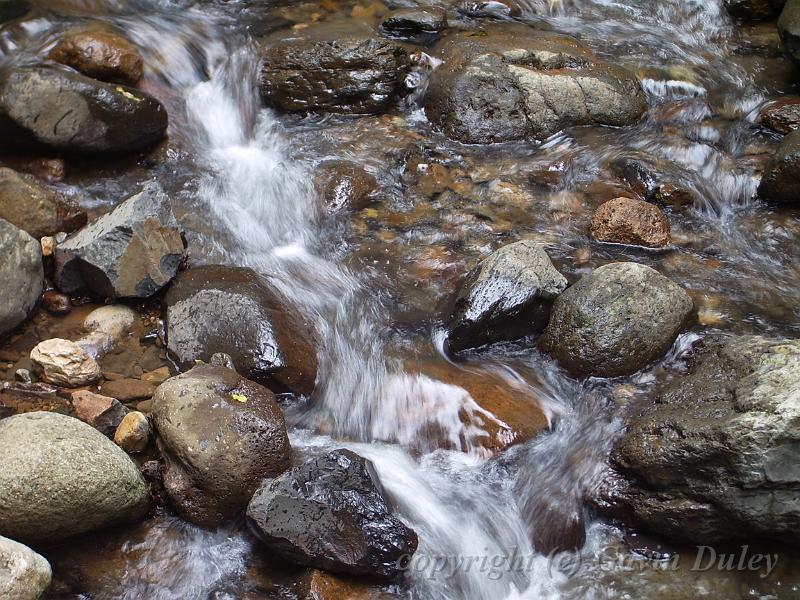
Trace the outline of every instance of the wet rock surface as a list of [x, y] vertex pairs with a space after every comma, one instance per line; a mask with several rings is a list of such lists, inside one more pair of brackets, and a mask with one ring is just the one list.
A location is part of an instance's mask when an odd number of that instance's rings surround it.
[[381, 24], [381, 30], [389, 36], [398, 37], [410, 37], [436, 34], [447, 28], [447, 18], [444, 10], [429, 8], [406, 8], [393, 11], [386, 15]]
[[372, 196], [379, 186], [377, 180], [358, 165], [352, 162], [338, 160], [336, 161], [327, 161], [318, 168], [316, 181], [326, 207], [329, 212], [334, 213], [347, 209], [360, 210], [369, 204]]
[[791, 132], [783, 139], [772, 157], [766, 165], [758, 190], [759, 196], [767, 200], [781, 203], [796, 204], [800, 198], [800, 132]]
[[133, 454], [143, 452], [148, 446], [152, 433], [151, 427], [147, 418], [143, 413], [136, 411], [132, 411], [124, 416], [117, 427], [113, 435], [114, 442], [129, 454]]
[[800, 63], [800, 2], [797, 0], [786, 0], [786, 2], [777, 24], [783, 46], [786, 52], [795, 63]]
[[602, 204], [594, 213], [591, 224], [591, 235], [599, 241], [615, 243], [637, 245], [655, 248], [663, 247], [670, 242], [670, 226], [666, 215], [657, 207], [647, 202], [629, 198], [618, 198]]
[[765, 20], [775, 17], [779, 14], [787, 0], [725, 0], [725, 6], [730, 14], [735, 17], [746, 20]]
[[44, 275], [40, 244], [28, 234], [7, 221], [0, 219], [0, 249], [4, 258], [0, 263], [0, 280], [3, 284], [0, 288], [0, 339], [24, 322], [31, 314], [39, 300], [44, 286]]
[[91, 30], [73, 31], [63, 36], [49, 54], [51, 60], [71, 67], [89, 77], [104, 81], [135, 85], [143, 76], [143, 59], [137, 48], [122, 35], [112, 30]]
[[0, 536], [0, 593], [9, 600], [37, 600], [42, 597], [50, 585], [52, 576], [51, 567], [46, 559], [29, 548], [10, 539]]
[[777, 132], [785, 135], [799, 128], [800, 128], [800, 97], [786, 97], [770, 104], [762, 110], [760, 118], [763, 125]]
[[412, 555], [417, 549], [417, 535], [393, 515], [371, 462], [349, 450], [336, 450], [326, 455], [315, 458], [271, 481], [266, 481], [253, 496], [246, 513], [249, 527], [269, 550], [291, 562], [313, 566], [336, 573], [347, 573], [389, 579], [398, 575], [398, 560]]

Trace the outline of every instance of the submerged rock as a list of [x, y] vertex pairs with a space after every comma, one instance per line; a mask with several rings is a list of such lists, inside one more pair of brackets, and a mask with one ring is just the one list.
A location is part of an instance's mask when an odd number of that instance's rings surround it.
[[265, 544], [270, 551], [293, 563], [313, 566], [336, 573], [347, 573], [391, 580], [400, 573], [399, 565], [417, 550], [417, 534], [394, 516], [371, 462], [349, 450], [338, 450], [315, 458], [271, 481], [265, 481], [252, 498], [247, 511], [247, 521], [250, 528]]
[[0, 596], [8, 600], [38, 600], [43, 597], [51, 582], [52, 574], [50, 565], [46, 559], [26, 546], [7, 538], [0, 536]]
[[800, 439], [800, 341], [746, 336], [713, 339], [705, 343], [690, 374], [677, 378], [657, 395], [655, 402], [641, 409], [612, 451], [612, 465], [618, 474], [602, 487], [598, 502], [602, 509], [636, 527], [640, 527], [683, 543], [698, 544], [767, 540], [797, 545], [797, 532], [800, 527], [800, 464], [796, 458]]
[[101, 371], [97, 362], [78, 344], [69, 340], [54, 338], [39, 343], [30, 353], [30, 358], [43, 380], [51, 383], [68, 387], [78, 387], [87, 385], [100, 379]]
[[158, 388], [154, 397], [152, 416], [166, 460], [164, 486], [171, 502], [185, 519], [206, 526], [217, 526], [243, 510], [263, 479], [280, 475], [290, 464], [291, 451], [283, 415], [272, 393], [264, 387], [243, 378], [229, 368], [201, 365], [184, 374], [169, 379]]
[[800, 0], [787, 0], [778, 20], [777, 25], [784, 48], [787, 53], [793, 61], [800, 64]]
[[89, 77], [104, 81], [128, 84], [136, 84], [143, 76], [143, 59], [137, 48], [119, 33], [105, 30], [86, 30], [70, 32], [63, 36], [49, 54], [51, 60], [71, 67]]
[[447, 336], [446, 343], [448, 351], [455, 352], [502, 340], [511, 340], [542, 331], [547, 324], [553, 300], [567, 288], [567, 280], [554, 267], [543, 246], [532, 241], [524, 240], [500, 248], [476, 266], [466, 277], [457, 294], [453, 309], [447, 321]]
[[24, 150], [47, 148], [78, 154], [95, 154], [125, 152], [147, 148], [163, 138], [167, 125], [167, 115], [163, 106], [154, 98], [138, 90], [100, 82], [62, 68], [48, 67], [7, 68], [0, 73], [0, 136], [15, 149]]
[[12, 416], [0, 421], [0, 533], [29, 544], [53, 544], [69, 537], [135, 520], [143, 516], [147, 509], [148, 499], [146, 487], [137, 467], [121, 449], [95, 429], [77, 419], [56, 413], [34, 412]]
[[378, 183], [376, 179], [355, 163], [348, 161], [337, 160], [324, 162], [318, 169], [317, 182], [323, 200], [328, 211], [332, 213], [338, 212], [344, 209], [360, 210], [368, 205], [372, 195], [378, 187]]
[[725, 6], [730, 14], [738, 18], [746, 20], [767, 20], [779, 15], [787, 0], [724, 0]]
[[639, 200], [621, 197], [607, 202], [600, 206], [594, 213], [591, 224], [591, 235], [599, 241], [659, 248], [667, 245], [670, 240], [670, 224], [665, 214], [655, 205]]
[[780, 203], [793, 204], [800, 202], [800, 131], [792, 131], [782, 140], [775, 153], [766, 166], [758, 190], [759, 197]]
[[12, 331], [31, 315], [39, 300], [44, 286], [44, 275], [40, 243], [28, 234], [7, 221], [0, 219], [0, 251], [3, 257], [0, 261], [0, 330], [0, 338]]
[[166, 294], [164, 310], [167, 350], [184, 369], [200, 360], [208, 362], [215, 353], [228, 353], [239, 372], [254, 381], [300, 394], [310, 394], [316, 385], [317, 359], [313, 333], [308, 323], [281, 295], [250, 269], [221, 266], [205, 266], [182, 272]]
[[585, 276], [556, 299], [551, 314], [551, 318], [542, 338], [542, 346], [557, 358], [562, 365], [575, 375], [610, 377], [632, 374], [663, 355], [672, 345], [693, 311], [693, 301], [682, 288], [650, 267], [636, 263], [619, 262], [605, 265]]

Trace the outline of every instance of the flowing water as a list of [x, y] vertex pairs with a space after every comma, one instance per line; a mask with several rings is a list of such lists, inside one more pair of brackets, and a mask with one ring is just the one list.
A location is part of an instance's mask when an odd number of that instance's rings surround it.
[[[800, 580], [789, 565], [767, 581], [741, 574], [658, 569], [658, 560], [644, 568], [627, 569], [623, 532], [591, 518], [582, 500], [603, 477], [610, 446], [623, 423], [624, 406], [679, 370], [683, 353], [698, 336], [717, 329], [796, 336], [800, 319], [798, 219], [753, 200], [756, 167], [773, 141], [753, 124], [755, 110], [773, 93], [792, 89], [785, 61], [768, 52], [747, 51], [776, 41], [757, 28], [741, 32], [728, 18], [720, 0], [583, 0], [522, 3], [520, 20], [578, 36], [603, 57], [638, 72], [651, 106], [640, 124], [622, 129], [581, 128], [536, 144], [508, 144], [487, 148], [456, 145], [431, 129], [412, 99], [389, 116], [355, 119], [282, 117], [260, 106], [256, 33], [282, 21], [376, 19], [370, 11], [353, 11], [353, 2], [287, 5], [259, 2], [108, 1], [43, 3], [38, 17], [6, 27], [0, 36], [0, 58], [19, 62], [41, 56], [60, 30], [87, 17], [120, 25], [143, 52], [146, 64], [144, 88], [166, 103], [171, 118], [169, 148], [150, 168], [137, 167], [122, 175], [112, 167], [90, 170], [66, 181], [65, 191], [81, 190], [90, 206], [107, 206], [135, 184], [155, 176], [173, 192], [190, 240], [190, 258], [193, 264], [215, 261], [250, 266], [272, 282], [314, 322], [319, 335], [320, 384], [309, 404], [286, 407], [293, 445], [300, 454], [346, 445], [372, 460], [401, 517], [418, 532], [421, 546], [404, 581], [387, 592], [419, 600], [643, 597], [676, 598], [797, 597]], [[680, 338], [669, 357], [629, 379], [575, 382], [527, 341], [469, 354], [463, 364], [450, 364], [440, 351], [439, 308], [474, 259], [513, 239], [514, 230], [546, 242], [557, 265], [572, 280], [606, 261], [630, 259], [651, 264], [689, 289], [708, 319]], [[165, 516], [102, 540], [103, 560], [75, 597], [179, 599], [248, 597], [248, 574], [260, 551], [238, 524], [212, 533]], [[620, 248], [590, 251], [585, 232], [593, 196], [614, 188], [607, 165], [621, 158], [645, 159], [660, 175], [690, 187], [701, 201], [690, 210], [670, 215], [678, 248], [660, 253]], [[469, 391], [436, 373], [442, 370], [491, 379], [526, 402], [538, 402], [551, 422], [548, 433], [498, 454], [486, 449], [486, 430], [507, 425], [477, 402]], [[343, 217], [326, 214], [312, 184], [316, 164], [334, 156], [355, 160], [377, 176], [386, 195], [378, 209]], [[439, 208], [413, 190], [397, 157], [416, 153], [422, 162], [443, 164], [462, 177], [463, 199]], [[567, 562], [535, 553], [532, 540], [568, 530], [571, 523], [587, 524], [587, 544]], [[68, 570], [98, 560], [78, 551], [56, 565]], [[556, 185], [536, 187], [537, 176], [558, 175]], [[438, 364], [439, 371], [426, 371], [421, 364]], [[525, 559], [511, 567], [510, 554]], [[519, 192], [534, 184], [535, 196]]]

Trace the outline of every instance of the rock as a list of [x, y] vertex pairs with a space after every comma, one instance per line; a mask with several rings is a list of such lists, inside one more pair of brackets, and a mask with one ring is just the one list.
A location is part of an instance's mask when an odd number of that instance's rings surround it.
[[302, 600], [393, 600], [394, 596], [381, 593], [380, 588], [371, 584], [354, 578], [338, 577], [317, 569], [310, 569], [297, 584]]
[[121, 421], [115, 431], [113, 437], [115, 443], [128, 453], [136, 453], [143, 452], [147, 447], [152, 434], [150, 425], [146, 416], [142, 412], [134, 411], [128, 413]]
[[771, 103], [764, 108], [761, 112], [760, 117], [761, 124], [777, 132], [785, 135], [799, 128], [800, 128], [800, 97], [786, 97]]
[[777, 25], [783, 46], [786, 52], [795, 63], [800, 63], [800, 0], [787, 0], [778, 20]]
[[46, 290], [42, 296], [42, 303], [45, 309], [50, 313], [54, 315], [64, 315], [70, 313], [72, 309], [70, 297], [55, 290]]
[[0, 262], [0, 332], [0, 338], [11, 332], [31, 315], [41, 296], [44, 284], [44, 276], [40, 244], [28, 234], [7, 221], [0, 219], [0, 252], [4, 258]]
[[747, 20], [765, 20], [773, 18], [780, 14], [786, 0], [724, 0], [725, 6], [730, 14], [737, 18]]
[[137, 48], [123, 36], [113, 31], [99, 30], [72, 31], [63, 36], [49, 54], [51, 60], [71, 67], [89, 77], [104, 81], [127, 84], [136, 84], [143, 76], [143, 59]]
[[38, 184], [33, 177], [21, 175], [10, 169], [0, 167], [0, 217], [24, 230], [36, 239], [63, 231], [71, 232], [85, 225], [87, 220], [86, 212], [73, 202]]
[[138, 469], [125, 453], [99, 432], [77, 419], [56, 413], [34, 412], [12, 416], [0, 422], [0, 533], [26, 543], [39, 544], [53, 544], [69, 537], [136, 520], [143, 516], [148, 506], [147, 489]]
[[243, 510], [263, 479], [280, 475], [290, 464], [291, 450], [283, 416], [273, 394], [265, 388], [242, 377], [229, 369], [202, 364], [182, 375], [169, 379], [158, 388], [153, 399], [152, 418], [164, 451], [166, 466], [164, 485], [171, 502], [184, 519], [206, 526], [217, 526]]
[[796, 457], [800, 441], [800, 341], [746, 336], [709, 339], [695, 358], [692, 372], [673, 381], [658, 392], [655, 399], [638, 413], [612, 450], [612, 465], [618, 475], [608, 480], [601, 490], [599, 504], [602, 509], [632, 525], [687, 544], [712, 544], [742, 541], [749, 543], [765, 540], [796, 545], [800, 516], [800, 465]]
[[554, 267], [543, 246], [532, 241], [524, 240], [503, 247], [493, 253], [469, 272], [461, 285], [446, 325], [447, 331], [446, 347], [449, 352], [455, 352], [502, 340], [511, 340], [542, 331], [548, 322], [552, 302], [567, 286], [567, 281]]
[[441, 128], [450, 137], [466, 143], [486, 143], [545, 138], [567, 127], [595, 124], [620, 126], [635, 122], [646, 109], [644, 94], [638, 81], [631, 73], [602, 61], [573, 38], [506, 24], [502, 29], [488, 28], [485, 36], [460, 33], [450, 37], [436, 53], [445, 62], [431, 73], [425, 104], [426, 113], [430, 121]]
[[164, 314], [167, 348], [170, 354], [184, 369], [201, 360], [208, 363], [213, 353], [224, 352], [231, 357], [239, 373], [260, 383], [307, 395], [314, 390], [317, 371], [317, 359], [313, 333], [309, 325], [293, 307], [251, 269], [220, 266], [207, 266], [188, 270], [180, 274], [166, 295]]
[[171, 377], [171, 373], [168, 367], [161, 367], [154, 370], [143, 374], [141, 380], [151, 383], [157, 386], [159, 385]]
[[773, 156], [766, 165], [758, 190], [758, 195], [767, 200], [788, 204], [796, 204], [800, 198], [800, 189], [798, 185], [800, 181], [800, 131], [794, 131], [785, 136]]
[[155, 392], [157, 384], [147, 381], [136, 379], [120, 379], [112, 381], [108, 381], [102, 384], [102, 392], [111, 396], [125, 403], [137, 400], [151, 398]]
[[88, 333], [76, 342], [93, 357], [97, 358], [105, 354], [131, 334], [137, 319], [137, 313], [129, 307], [119, 304], [103, 306], [92, 311], [85, 319], [83, 325]]
[[542, 346], [557, 358], [562, 365], [575, 375], [610, 377], [632, 374], [663, 355], [671, 346], [693, 311], [693, 301], [682, 288], [650, 267], [631, 262], [619, 262], [605, 265], [585, 276], [559, 296], [554, 303], [550, 321], [542, 338]]
[[378, 188], [377, 180], [357, 164], [347, 161], [336, 160], [324, 163], [319, 167], [317, 181], [322, 198], [328, 211], [334, 214], [346, 208], [354, 210], [360, 210], [370, 204], [371, 196]]
[[262, 52], [261, 93], [267, 103], [287, 112], [324, 112], [365, 114], [384, 112], [398, 95], [408, 68], [408, 53], [396, 42], [374, 36], [373, 30], [365, 26], [317, 24], [297, 32], [280, 32], [266, 39]]
[[437, 34], [447, 28], [447, 20], [445, 11], [434, 8], [403, 8], [388, 13], [382, 22], [381, 29], [384, 33], [390, 36], [404, 38]]
[[457, 10], [461, 13], [472, 18], [490, 18], [505, 19], [518, 17], [522, 14], [519, 6], [511, 0], [464, 0], [458, 4]]
[[108, 437], [113, 436], [118, 427], [129, 411], [115, 398], [93, 393], [85, 390], [79, 390], [71, 394], [72, 403], [75, 414], [79, 419], [90, 425]]
[[0, 137], [8, 141], [15, 150], [36, 150], [47, 148], [75, 154], [101, 154], [133, 151], [146, 148], [163, 139], [167, 126], [167, 115], [163, 106], [154, 98], [140, 91], [118, 85], [102, 83], [62, 68], [33, 66], [29, 67], [8, 68], [0, 74]]
[[73, 341], [58, 338], [54, 338], [41, 342], [30, 353], [31, 360], [44, 381], [67, 387], [81, 387], [98, 380], [101, 376], [101, 370], [96, 361], [82, 348]]
[[59, 245], [56, 250], [56, 282], [60, 290], [68, 294], [77, 294], [85, 286], [98, 295], [108, 298], [148, 298], [160, 290], [175, 277], [183, 257], [184, 247], [179, 226], [173, 213], [170, 200], [159, 184], [150, 182], [138, 193], [125, 200], [111, 212], [101, 217]]
[[417, 548], [417, 534], [394, 516], [371, 462], [348, 450], [338, 450], [315, 458], [271, 481], [265, 481], [252, 498], [247, 510], [247, 522], [254, 534], [265, 543], [269, 551], [293, 563], [313, 566], [335, 573], [346, 573], [390, 579], [399, 574], [398, 562], [404, 557], [410, 558]]
[[643, 246], [653, 248], [665, 247], [670, 242], [670, 224], [665, 214], [656, 206], [647, 202], [630, 198], [620, 197], [604, 203], [594, 213], [591, 224], [591, 234], [597, 241]]
[[0, 24], [23, 16], [30, 10], [30, 3], [26, 0], [0, 0]]
[[[51, 582], [52, 574], [50, 565], [46, 559], [29, 548], [10, 539], [0, 536], [0, 596], [9, 600], [38, 600], [43, 597]], [[0, 1], [0, 10], [3, 5]]]
[[628, 158], [623, 158], [613, 161], [610, 167], [619, 177], [625, 180], [631, 191], [649, 201], [658, 203], [678, 208], [695, 204], [696, 200], [694, 192], [683, 184], [661, 180], [655, 167], [639, 160]]
[[6, 166], [16, 171], [26, 173], [51, 183], [63, 181], [66, 175], [66, 167], [64, 159], [56, 158], [21, 157], [3, 156], [2, 161]]

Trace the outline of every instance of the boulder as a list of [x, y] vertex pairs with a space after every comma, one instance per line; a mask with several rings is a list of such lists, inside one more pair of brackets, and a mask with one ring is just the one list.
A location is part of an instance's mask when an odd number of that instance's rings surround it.
[[38, 600], [43, 597], [51, 582], [52, 574], [50, 565], [46, 559], [26, 546], [7, 538], [0, 536], [0, 597], [10, 600]]
[[136, 84], [143, 76], [143, 60], [138, 48], [120, 34], [110, 30], [84, 30], [69, 32], [62, 37], [48, 55], [51, 60], [68, 66], [92, 78], [113, 83]]
[[34, 66], [30, 67], [7, 68], [0, 72], [0, 136], [15, 150], [39, 150], [44, 148], [77, 154], [101, 154], [126, 152], [146, 148], [163, 139], [167, 126], [167, 113], [159, 101], [141, 91], [119, 85], [106, 84], [62, 68]]
[[101, 371], [97, 362], [78, 344], [69, 340], [53, 338], [40, 343], [30, 352], [30, 358], [43, 380], [58, 385], [69, 387], [81, 387], [97, 381], [101, 376]]
[[598, 503], [601, 509], [633, 526], [643, 528], [676, 541], [691, 544], [711, 544], [743, 541], [749, 543], [765, 540], [796, 545], [800, 518], [800, 463], [796, 457], [800, 441], [800, 340], [772, 339], [754, 336], [707, 339], [694, 358], [692, 371], [661, 388], [654, 401], [636, 412], [625, 434], [616, 442], [611, 455], [615, 473], [600, 490]]
[[735, 17], [740, 19], [753, 21], [770, 19], [779, 15], [787, 0], [724, 0], [725, 6], [730, 14]]
[[591, 236], [599, 241], [642, 246], [653, 248], [665, 247], [670, 242], [670, 224], [665, 214], [656, 206], [647, 202], [635, 199], [621, 197], [609, 201], [601, 205], [594, 213], [591, 224]]
[[786, 97], [769, 104], [760, 112], [760, 121], [762, 125], [784, 135], [800, 128], [800, 97]]
[[172, 210], [170, 199], [158, 183], [150, 182], [138, 193], [126, 199], [112, 211], [96, 220], [58, 246], [56, 250], [56, 283], [60, 290], [68, 294], [75, 294], [86, 288], [105, 298], [148, 298], [168, 284], [177, 273], [184, 255], [184, 246], [180, 228]]
[[90, 425], [108, 437], [112, 437], [120, 424], [129, 411], [117, 399], [84, 390], [79, 390], [71, 394], [72, 405], [76, 416], [81, 420]]
[[46, 236], [54, 235], [59, 232], [71, 232], [86, 224], [87, 215], [77, 204], [37, 183], [33, 177], [22, 175], [10, 169], [0, 167], [0, 217], [24, 230], [36, 239]]
[[243, 378], [230, 369], [202, 364], [184, 374], [169, 379], [158, 388], [153, 399], [152, 417], [165, 458], [164, 486], [172, 504], [185, 519], [206, 526], [217, 526], [243, 510], [263, 479], [279, 475], [290, 465], [291, 451], [283, 415], [272, 393], [264, 387]]
[[13, 330], [29, 317], [39, 301], [44, 285], [44, 275], [40, 243], [23, 231], [7, 221], [0, 219], [0, 252], [4, 258], [0, 262], [0, 337], [1, 338]]
[[264, 482], [250, 501], [247, 511], [247, 522], [254, 534], [263, 541], [271, 553], [297, 564], [313, 566], [335, 573], [346, 573], [388, 579], [396, 577], [400, 571], [398, 565], [404, 557], [409, 559], [417, 547], [417, 535], [394, 515], [371, 462], [351, 451], [341, 449], [312, 459], [273, 480]]
[[548, 322], [552, 301], [567, 288], [567, 280], [553, 265], [543, 246], [529, 240], [523, 240], [503, 247], [491, 254], [470, 271], [461, 285], [446, 324], [447, 333], [446, 344], [448, 352], [455, 352], [502, 340], [511, 340], [542, 331]]
[[322, 112], [366, 114], [384, 112], [393, 103], [401, 89], [408, 67], [408, 53], [397, 43], [374, 35], [373, 31], [366, 26], [317, 24], [300, 31], [283, 31], [266, 39], [262, 51], [261, 93], [267, 103], [287, 112]]
[[636, 122], [647, 108], [640, 83], [631, 73], [601, 60], [574, 38], [506, 24], [502, 29], [488, 28], [484, 37], [462, 32], [452, 36], [434, 51], [445, 62], [431, 73], [424, 109], [430, 121], [441, 128], [448, 137], [467, 143], [486, 143], [545, 138], [567, 127], [594, 124], [620, 126]]
[[787, 53], [793, 61], [800, 64], [800, 0], [787, 0], [778, 20], [777, 25], [784, 48]]
[[557, 358], [562, 365], [575, 375], [612, 377], [632, 374], [663, 355], [672, 345], [693, 312], [693, 301], [681, 287], [651, 268], [637, 263], [619, 262], [605, 265], [585, 276], [556, 299], [551, 314], [551, 318], [542, 338], [542, 346]]
[[143, 413], [136, 411], [132, 411], [125, 415], [114, 432], [113, 438], [115, 443], [128, 453], [136, 453], [143, 452], [147, 447], [152, 435], [152, 431], [148, 419]]
[[381, 29], [387, 36], [403, 38], [413, 38], [419, 36], [432, 36], [447, 28], [447, 18], [444, 10], [433, 8], [402, 8], [390, 12], [384, 18], [381, 24]]
[[0, 420], [0, 533], [26, 543], [53, 544], [69, 537], [136, 520], [144, 515], [148, 506], [148, 496], [145, 484], [136, 466], [121, 449], [95, 429], [75, 418], [51, 412], [30, 412]]
[[345, 209], [359, 210], [366, 207], [370, 202], [372, 194], [378, 189], [378, 183], [376, 179], [355, 163], [342, 160], [324, 162], [318, 169], [317, 184], [326, 208], [330, 213], [335, 213]]
[[168, 352], [185, 369], [200, 360], [208, 363], [214, 353], [225, 353], [231, 357], [238, 372], [260, 383], [299, 394], [309, 394], [314, 390], [317, 371], [317, 359], [313, 333], [308, 323], [281, 295], [250, 269], [212, 265], [191, 269], [180, 274], [166, 295], [164, 307], [164, 318]]
[[785, 136], [773, 156], [766, 165], [758, 190], [758, 195], [767, 200], [788, 204], [794, 204], [800, 201], [800, 150], [800, 131], [794, 131]]

